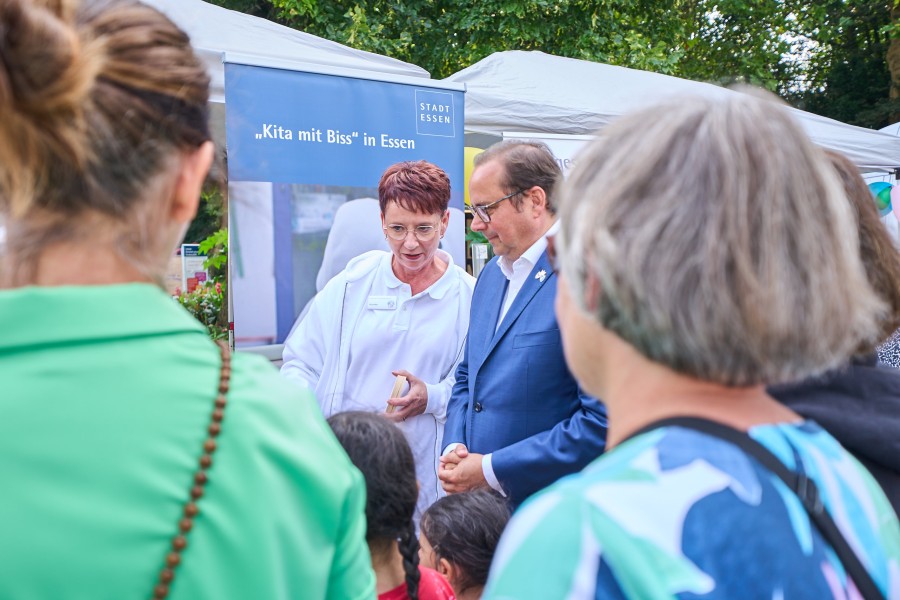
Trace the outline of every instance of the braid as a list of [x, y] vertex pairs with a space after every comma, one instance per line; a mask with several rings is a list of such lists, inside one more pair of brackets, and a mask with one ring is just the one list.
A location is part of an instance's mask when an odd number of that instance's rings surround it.
[[392, 553], [395, 540], [403, 562], [408, 598], [418, 600], [420, 576], [419, 572], [418, 539], [413, 521], [418, 493], [413, 455], [405, 436], [399, 428], [379, 414], [351, 411], [333, 415], [327, 421], [352, 462], [362, 473], [366, 481], [366, 537], [373, 559], [388, 547]]
[[399, 541], [399, 549], [403, 559], [403, 565], [406, 576], [407, 594], [409, 600], [418, 600], [418, 590], [420, 578], [420, 573], [418, 568], [419, 560], [419, 546], [414, 523], [410, 520], [407, 532], [403, 533]]

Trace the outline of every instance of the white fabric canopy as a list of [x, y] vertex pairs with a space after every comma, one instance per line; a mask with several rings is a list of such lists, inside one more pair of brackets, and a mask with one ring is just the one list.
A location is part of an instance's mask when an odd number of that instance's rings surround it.
[[259, 64], [269, 63], [274, 66], [307, 70], [314, 66], [320, 69], [347, 69], [360, 72], [409, 77], [429, 78], [429, 73], [420, 67], [395, 59], [351, 48], [259, 18], [219, 7], [200, 0], [142, 0], [165, 14], [190, 35], [193, 47], [206, 64], [211, 77], [211, 101], [224, 102], [224, 78], [223, 57], [225, 52], [257, 58]]
[[896, 136], [900, 135], [900, 122], [897, 122], [884, 127], [878, 130], [886, 133]]
[[[541, 52], [509, 51], [495, 53], [444, 80], [466, 85], [465, 104], [465, 122], [467, 130], [493, 132], [508, 131], [563, 134], [592, 134], [618, 116], [672, 96], [697, 95], [714, 97], [737, 92], [714, 85], [655, 73], [598, 63], [549, 55]], [[843, 153], [864, 171], [891, 171], [900, 167], [900, 137], [854, 126], [799, 110], [791, 109], [812, 140], [820, 146]]]

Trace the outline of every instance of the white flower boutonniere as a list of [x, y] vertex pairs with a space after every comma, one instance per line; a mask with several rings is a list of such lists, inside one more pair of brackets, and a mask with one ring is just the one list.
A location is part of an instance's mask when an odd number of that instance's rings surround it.
[[547, 275], [546, 271], [543, 269], [536, 273], [535, 278], [536, 279], [540, 281], [542, 284], [545, 280]]

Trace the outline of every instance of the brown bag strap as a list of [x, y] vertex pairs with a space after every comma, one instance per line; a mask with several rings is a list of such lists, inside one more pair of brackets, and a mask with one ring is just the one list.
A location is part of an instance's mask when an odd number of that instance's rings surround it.
[[166, 598], [175, 576], [175, 570], [181, 562], [181, 553], [187, 546], [187, 536], [192, 528], [194, 518], [199, 514], [198, 503], [204, 492], [204, 487], [208, 481], [208, 471], [212, 465], [212, 456], [217, 448], [215, 438], [219, 435], [226, 405], [226, 397], [229, 390], [231, 371], [231, 355], [227, 342], [218, 341], [221, 357], [221, 363], [219, 383], [209, 424], [207, 430], [208, 435], [203, 444], [203, 452], [199, 460], [199, 467], [194, 475], [190, 492], [190, 499], [184, 506], [183, 515], [178, 524], [178, 532], [171, 541], [171, 548], [165, 559], [165, 565], [160, 571], [157, 583], [154, 588], [152, 598], [157, 599]]

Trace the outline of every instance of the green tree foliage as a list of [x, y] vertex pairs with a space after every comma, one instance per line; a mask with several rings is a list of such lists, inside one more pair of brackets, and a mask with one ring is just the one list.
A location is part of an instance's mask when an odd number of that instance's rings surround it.
[[866, 0], [825, 0], [816, 5], [815, 29], [809, 34], [818, 50], [805, 71], [806, 85], [801, 89], [786, 90], [783, 95], [793, 104], [803, 109], [856, 125], [879, 128], [896, 120], [896, 113], [900, 112], [900, 103], [890, 98], [891, 76], [886, 57], [891, 41], [892, 24], [890, 2]]
[[691, 23], [685, 55], [678, 65], [678, 74], [686, 78], [708, 80], [719, 83], [744, 82], [769, 89], [799, 108], [858, 125], [880, 127], [888, 123], [889, 113], [896, 110], [889, 98], [890, 76], [886, 61], [891, 20], [890, 2], [867, 0], [720, 0], [701, 1], [683, 12], [683, 18]]
[[797, 75], [797, 63], [790, 58], [797, 41], [803, 39], [798, 18], [792, 16], [789, 0], [697, 0], [683, 5], [680, 17], [686, 24], [685, 54], [678, 66], [678, 74], [687, 78], [712, 81], [721, 84], [740, 82], [763, 87], [779, 94], [792, 84]]
[[207, 185], [202, 192], [197, 214], [187, 230], [184, 238], [183, 243], [199, 243], [213, 234], [225, 225], [225, 201], [223, 195], [217, 185]]
[[267, 0], [229, 0], [225, 1], [212, 1], [211, 3], [243, 13], [271, 20], [277, 20], [277, 15], [276, 10], [272, 3]]
[[394, 0], [211, 0], [216, 4], [271, 18], [289, 26], [353, 47], [389, 56], [422, 66], [436, 78], [443, 78], [497, 51], [515, 49], [532, 50], [720, 83], [744, 82], [768, 88], [801, 108], [857, 124], [881, 127], [898, 107], [888, 99], [891, 79], [885, 58], [892, 33], [891, 9], [898, 0], [667, 0]]
[[[682, 34], [682, 22], [671, 18], [670, 5], [681, 4], [642, 0], [591, 1], [587, 0], [534, 0], [526, 2], [507, 0], [413, 0], [402, 2], [375, 0], [257, 0], [256, 4], [268, 1], [274, 9], [277, 22], [360, 49], [394, 57], [423, 67], [436, 78], [443, 78], [497, 51], [510, 49], [541, 50], [549, 53], [668, 73], [672, 73], [682, 53], [677, 46]], [[215, 4], [236, 9], [252, 0], [214, 0]]]

